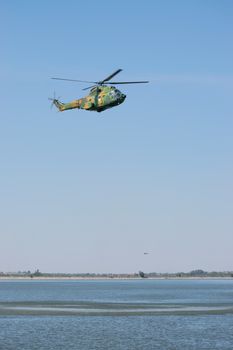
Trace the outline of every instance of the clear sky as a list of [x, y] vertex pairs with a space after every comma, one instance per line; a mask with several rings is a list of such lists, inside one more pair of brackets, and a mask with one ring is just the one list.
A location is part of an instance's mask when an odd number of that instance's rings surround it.
[[[140, 270], [162, 272], [188, 271], [199, 268], [206, 270], [233, 270], [233, 137], [233, 2], [229, 0], [161, 1], [44, 1], [14, 0], [0, 3], [1, 61], [0, 172], [0, 271], [34, 270], [38, 268], [44, 272], [136, 272]], [[151, 80], [150, 84], [121, 86], [121, 91], [128, 95], [122, 106], [100, 113], [76, 110], [59, 113], [50, 109], [48, 98], [55, 90], [64, 102], [86, 95], [81, 89], [86, 85], [50, 80], [51, 75], [86, 80], [100, 80], [118, 68], [124, 69], [117, 78], [121, 80]]]

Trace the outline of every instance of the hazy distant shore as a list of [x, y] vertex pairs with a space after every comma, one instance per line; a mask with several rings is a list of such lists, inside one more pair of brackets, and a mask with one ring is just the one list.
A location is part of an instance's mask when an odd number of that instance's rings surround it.
[[106, 279], [110, 280], [115, 279], [127, 280], [148, 279], [156, 279], [154, 280], [169, 279], [183, 280], [186, 279], [233, 279], [233, 271], [214, 271], [210, 272], [199, 269], [193, 270], [189, 272], [163, 273], [151, 272], [145, 273], [147, 272], [140, 271], [133, 273], [60, 273], [42, 272], [38, 269], [33, 272], [29, 270], [28, 271], [8, 272], [0, 272], [0, 280], [35, 280], [33, 279], [40, 280], [101, 280]]
[[11, 276], [13, 277], [0, 276], [0, 282], [2, 281], [17, 280], [31, 280], [29, 281], [38, 280], [144, 280], [196, 280], [229, 280], [233, 279], [232, 277], [209, 277], [207, 276], [203, 277], [197, 276], [199, 277], [148, 277], [144, 278], [138, 277], [78, 277], [80, 276], [74, 277], [65, 277], [67, 276], [61, 277], [34, 277], [24, 276], [26, 277], [20, 276], [21, 277]]

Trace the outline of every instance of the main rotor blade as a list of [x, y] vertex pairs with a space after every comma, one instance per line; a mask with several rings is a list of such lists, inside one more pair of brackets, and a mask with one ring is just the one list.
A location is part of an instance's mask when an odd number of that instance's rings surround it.
[[83, 90], [87, 90], [92, 88], [96, 86], [99, 86], [97, 85], [93, 85], [82, 89]]
[[116, 75], [120, 73], [122, 70], [123, 69], [119, 69], [117, 70], [113, 73], [107, 77], [103, 80], [99, 82], [99, 84], [103, 84], [104, 82], [108, 81]]
[[69, 81], [76, 82], [91, 83], [97, 84], [99, 82], [87, 81], [79, 80], [71, 79], [61, 78], [53, 77], [50, 79], [61, 80]]
[[149, 83], [149, 81], [127, 81], [129, 82], [125, 81], [127, 82], [106, 82], [106, 84], [116, 85], [119, 84], [132, 84], [145, 83]]

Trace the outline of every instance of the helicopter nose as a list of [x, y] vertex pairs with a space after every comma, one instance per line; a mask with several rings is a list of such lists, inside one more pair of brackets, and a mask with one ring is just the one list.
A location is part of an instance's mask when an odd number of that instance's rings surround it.
[[126, 97], [126, 95], [122, 94], [121, 95], [121, 99], [124, 101]]

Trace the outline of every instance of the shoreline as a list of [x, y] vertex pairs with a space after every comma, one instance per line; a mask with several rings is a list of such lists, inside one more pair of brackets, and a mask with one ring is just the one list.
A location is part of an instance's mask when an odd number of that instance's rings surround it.
[[86, 281], [91, 280], [97, 281], [104, 280], [125, 280], [129, 281], [142, 280], [195, 280], [233, 280], [233, 278], [231, 277], [148, 277], [144, 278], [138, 277], [83, 277], [79, 276], [75, 277], [65, 277], [67, 276], [61, 277], [32, 277], [28, 276], [22, 277], [23, 276], [17, 277], [16, 276], [10, 277], [0, 276], [0, 282], [3, 281], [15, 280], [16, 281], [24, 281], [45, 280], [49, 281], [49, 280], [53, 281], [56, 280], [60, 281], [65, 280], [82, 280]]

